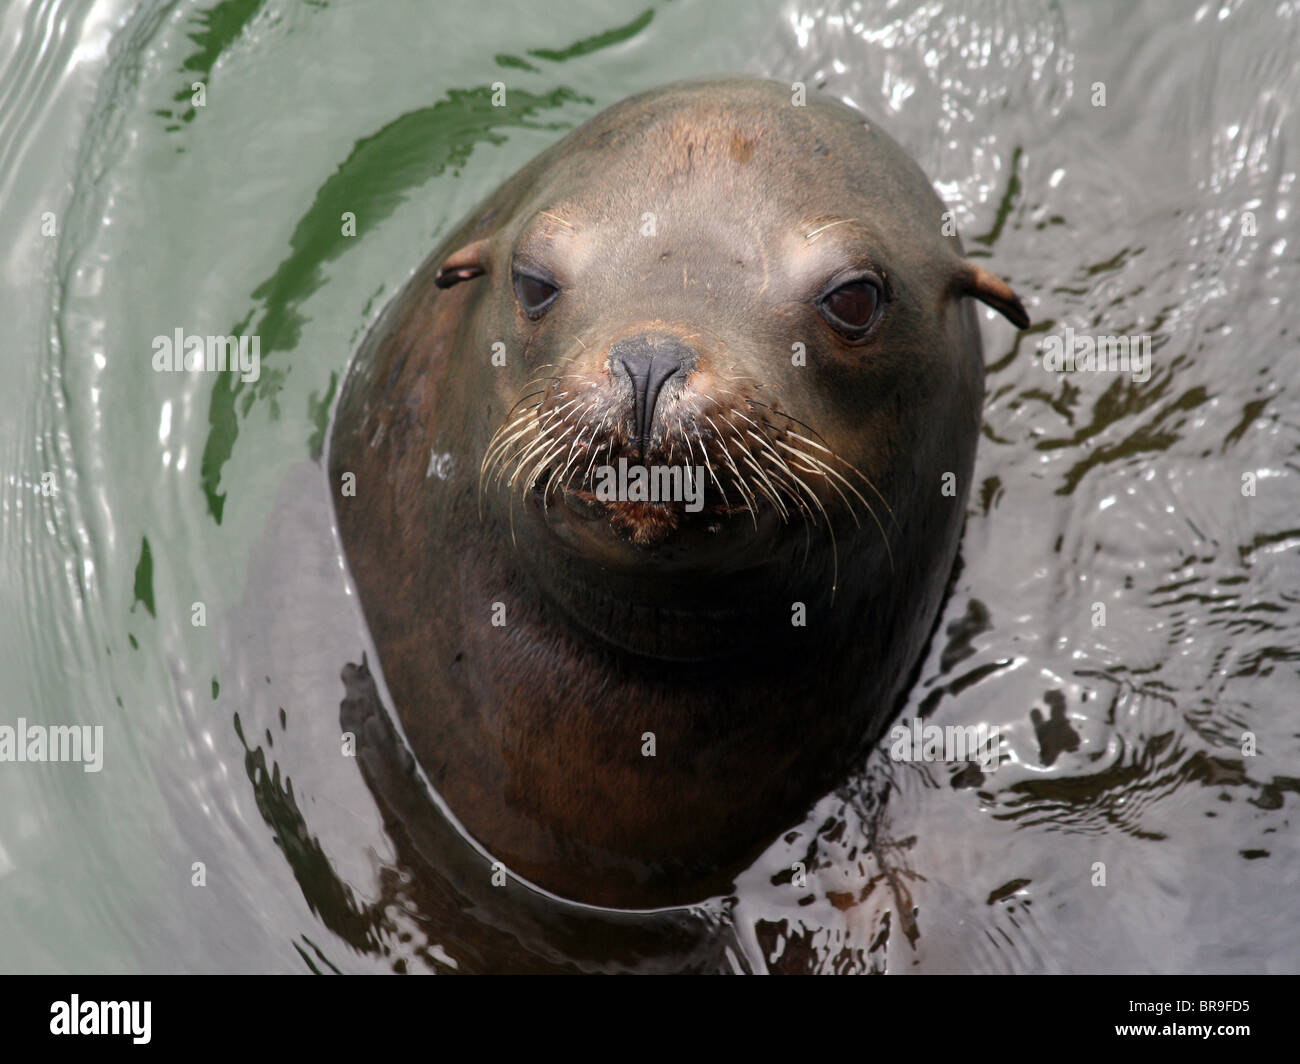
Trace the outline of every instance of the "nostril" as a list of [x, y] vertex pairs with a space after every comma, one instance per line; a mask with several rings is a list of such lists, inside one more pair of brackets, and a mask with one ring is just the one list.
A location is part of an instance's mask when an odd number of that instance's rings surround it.
[[645, 405], [647, 415], [652, 414], [655, 403], [663, 384], [682, 368], [682, 362], [678, 357], [656, 354], [647, 356], [643, 355], [620, 356], [619, 361], [633, 384], [634, 393]]
[[644, 339], [617, 344], [611, 351], [611, 368], [626, 375], [632, 386], [635, 429], [641, 456], [647, 453], [655, 409], [664, 384], [675, 375], [686, 369], [693, 360], [693, 351], [675, 342], [654, 347]]

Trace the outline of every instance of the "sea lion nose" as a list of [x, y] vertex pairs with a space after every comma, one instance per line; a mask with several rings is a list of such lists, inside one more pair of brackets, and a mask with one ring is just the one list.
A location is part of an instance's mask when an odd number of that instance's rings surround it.
[[610, 350], [610, 368], [615, 376], [624, 376], [631, 382], [636, 436], [641, 455], [646, 456], [656, 407], [665, 384], [676, 376], [685, 377], [695, 365], [696, 353], [688, 346], [674, 339], [641, 336], [616, 343]]

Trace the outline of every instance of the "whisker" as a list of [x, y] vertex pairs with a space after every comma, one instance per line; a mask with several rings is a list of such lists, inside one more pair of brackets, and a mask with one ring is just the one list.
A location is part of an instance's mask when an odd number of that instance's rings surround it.
[[788, 512], [775, 495], [775, 491], [766, 475], [754, 460], [752, 453], [742, 440], [736, 427], [726, 416], [718, 415], [733, 429], [735, 441], [749, 460], [749, 464], [753, 467], [760, 477], [772, 491], [771, 498], [781, 513], [784, 520], [788, 520]]
[[895, 522], [895, 527], [899, 527], [892, 510], [887, 501], [871, 480], [856, 467], [842, 458], [831, 449], [823, 445], [792, 432], [787, 432], [790, 436], [824, 451], [831, 457], [857, 475], [878, 497], [891, 519]]
[[[753, 496], [740, 472], [726, 447], [722, 445], [720, 449], [722, 455], [726, 460], [734, 475], [737, 489], [745, 499], [755, 529], [758, 528]], [[725, 436], [717, 427], [710, 416], [705, 414], [705, 418], [713, 429], [720, 444], [725, 440]]]

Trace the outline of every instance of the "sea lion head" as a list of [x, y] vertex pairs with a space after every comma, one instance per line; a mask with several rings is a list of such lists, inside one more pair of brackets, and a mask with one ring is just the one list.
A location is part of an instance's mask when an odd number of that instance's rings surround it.
[[[668, 86], [618, 104], [572, 132], [499, 187], [427, 260], [368, 334], [341, 390], [328, 459], [340, 535], [392, 699], [412, 751], [465, 830], [512, 870], [567, 898], [633, 908], [695, 900], [728, 888], [732, 875], [849, 771], [900, 704], [935, 623], [958, 549], [982, 412], [983, 364], [975, 298], [1026, 325], [1022, 304], [1004, 283], [965, 259], [942, 203], [912, 159], [854, 109], [754, 79], [713, 79]], [[636, 493], [633, 470], [658, 479], [659, 495]]]
[[[919, 539], [933, 546], [920, 561], [927, 566], [954, 549], [962, 509], [941, 493], [944, 472], [959, 480], [964, 499], [978, 431], [984, 376], [978, 330], [967, 296], [983, 299], [1023, 327], [1028, 317], [1006, 284], [968, 262], [929, 181], [899, 146], [847, 105], [815, 98], [797, 107], [787, 86], [772, 82], [703, 80], [632, 98], [596, 117], [543, 157], [493, 232], [455, 250], [440, 264], [437, 285], [476, 284], [477, 350], [501, 343], [510, 357], [490, 377], [481, 435], [480, 491], [485, 518], [504, 524], [568, 614], [595, 635], [654, 657], [704, 657], [720, 650], [718, 622], [732, 616], [759, 638], [767, 603], [820, 596], [845, 598], [905, 567]], [[622, 603], [672, 611], [672, 624], [644, 624], [644, 608], [619, 618]]]

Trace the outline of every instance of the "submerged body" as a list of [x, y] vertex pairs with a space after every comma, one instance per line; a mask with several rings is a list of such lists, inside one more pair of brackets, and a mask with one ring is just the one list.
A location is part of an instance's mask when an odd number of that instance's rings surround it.
[[[728, 887], [732, 875], [840, 779], [889, 720], [932, 630], [959, 542], [980, 420], [984, 370], [972, 295], [1027, 325], [1023, 307], [1005, 284], [964, 260], [928, 180], [900, 148], [847, 106], [815, 99], [796, 107], [786, 85], [749, 79], [716, 79], [673, 85], [623, 102], [579, 128], [503, 185], [423, 265], [365, 340], [342, 391], [328, 461], [341, 537], [391, 696], [415, 757], [465, 829], [514, 872], [567, 898], [633, 908], [693, 901]], [[634, 469], [668, 487], [669, 498], [633, 495]]]

